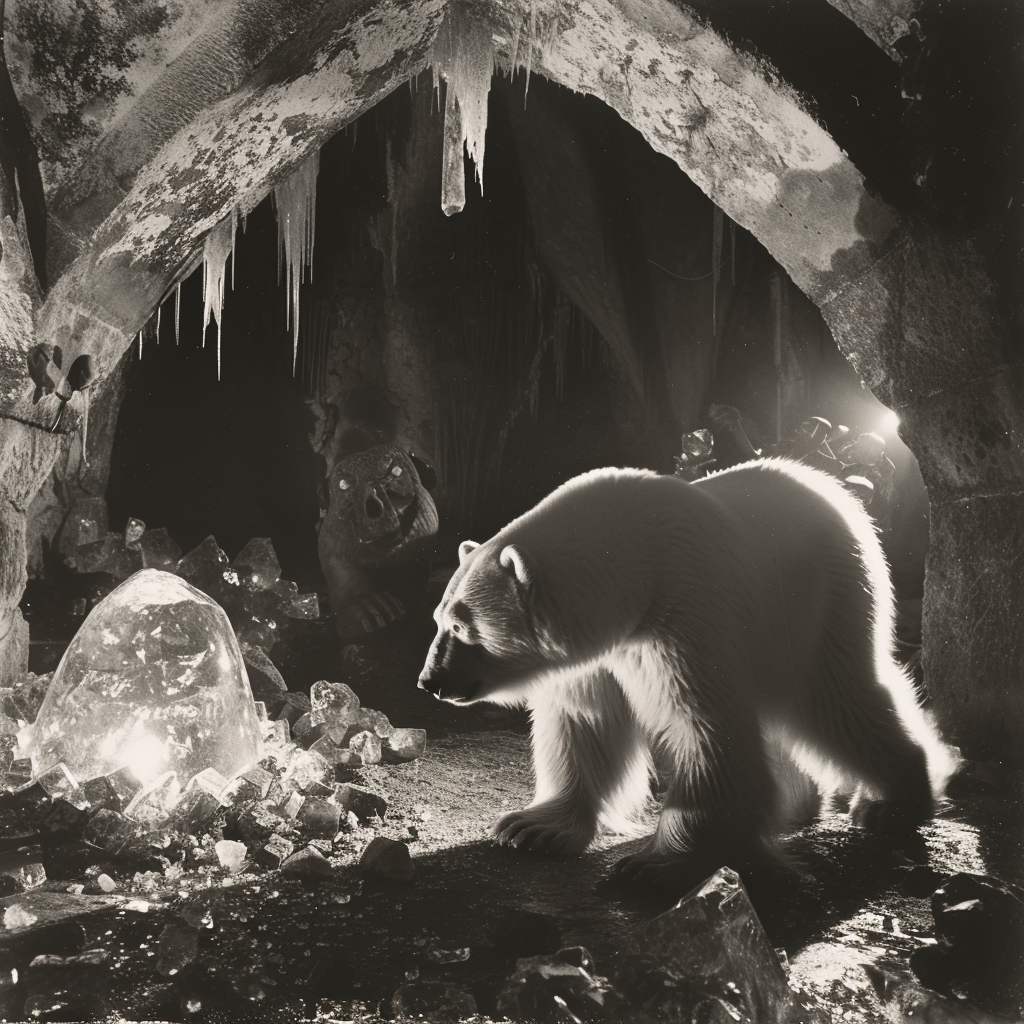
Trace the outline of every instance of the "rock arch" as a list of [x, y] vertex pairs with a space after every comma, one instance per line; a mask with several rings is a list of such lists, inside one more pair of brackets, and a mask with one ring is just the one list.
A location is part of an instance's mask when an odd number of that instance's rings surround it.
[[[713, 26], [668, 0], [463, 0], [458, 9], [489, 27], [500, 60], [531, 64], [531, 72], [599, 98], [641, 131], [653, 148], [674, 160], [725, 213], [756, 236], [821, 310], [841, 349], [876, 395], [900, 414], [905, 438], [919, 457], [932, 502], [932, 541], [925, 600], [925, 655], [928, 684], [948, 733], [975, 753], [1009, 751], [1024, 727], [1024, 470], [1024, 369], [1011, 344], [1014, 296], [1001, 295], [986, 267], [983, 240], [941, 228], [924, 215], [901, 210], [866, 190], [862, 173], [811, 115], [805, 102], [765, 66], [734, 48]], [[111, 109], [98, 134], [79, 141], [70, 161], [50, 169], [47, 258], [51, 288], [41, 297], [32, 273], [24, 217], [15, 220], [12, 190], [0, 177], [0, 288], [0, 656], [0, 682], [23, 661], [26, 629], [16, 608], [25, 584], [24, 513], [62, 443], [36, 405], [24, 367], [33, 344], [61, 345], [66, 363], [88, 353], [100, 379], [110, 371], [166, 292], [201, 256], [204, 237], [234, 211], [246, 212], [329, 136], [428, 65], [431, 45], [448, 7], [444, 0], [313, 0], [285, 5], [249, 0], [226, 0], [162, 39], [166, 62], [135, 52], [139, 81]], [[913, 6], [889, 3], [894, 11], [880, 19], [878, 4], [853, 7], [874, 14], [864, 29], [891, 47], [894, 23]]]

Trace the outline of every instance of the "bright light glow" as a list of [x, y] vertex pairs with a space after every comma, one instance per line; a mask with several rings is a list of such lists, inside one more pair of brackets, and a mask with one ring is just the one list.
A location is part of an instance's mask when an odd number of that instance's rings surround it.
[[122, 756], [126, 765], [139, 781], [145, 785], [157, 778], [164, 770], [168, 756], [166, 745], [150, 734], [141, 731], [131, 739], [122, 750]]
[[878, 427], [878, 432], [884, 434], [895, 434], [900, 423], [900, 419], [897, 413], [891, 410], [886, 410], [883, 414]]

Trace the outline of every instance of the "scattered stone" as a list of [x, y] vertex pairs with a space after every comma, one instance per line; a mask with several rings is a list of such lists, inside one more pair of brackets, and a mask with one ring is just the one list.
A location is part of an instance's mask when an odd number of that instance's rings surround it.
[[96, 880], [97, 884], [102, 891], [106, 893], [111, 893], [117, 889], [117, 883], [109, 875], [102, 873], [97, 876]]
[[426, 733], [424, 729], [404, 728], [394, 730], [382, 745], [384, 760], [391, 763], [411, 761], [423, 755], [426, 743]]
[[279, 868], [285, 860], [292, 855], [294, 848], [293, 843], [280, 835], [274, 834], [260, 847], [255, 852], [254, 859], [263, 866], [271, 870]]
[[723, 1011], [735, 1020], [782, 1021], [794, 1000], [786, 976], [736, 873], [724, 867], [671, 909], [638, 928], [616, 975], [616, 984], [631, 1002], [664, 1020], [718, 1019]]
[[21, 903], [16, 903], [7, 907], [4, 912], [3, 921], [5, 928], [12, 931], [28, 927], [37, 922], [38, 918], [34, 913]]
[[331, 800], [319, 797], [310, 797], [305, 800], [298, 815], [298, 820], [304, 832], [312, 838], [325, 838], [329, 839], [336, 835], [339, 830], [339, 821], [342, 809], [339, 805]]
[[326, 857], [313, 847], [306, 847], [288, 857], [281, 865], [281, 874], [286, 877], [293, 877], [308, 882], [319, 882], [334, 879], [334, 871]]
[[34, 889], [46, 881], [42, 848], [36, 844], [6, 851], [0, 854], [0, 876], [5, 876], [14, 880], [16, 884], [13, 891], [22, 891]]
[[124, 543], [127, 548], [138, 550], [142, 538], [146, 531], [146, 525], [142, 520], [135, 518], [129, 518], [126, 525], [123, 537]]
[[931, 901], [937, 944], [913, 950], [910, 967], [923, 984], [946, 992], [954, 985], [963, 987], [970, 994], [987, 990], [1004, 991], [1018, 999], [1024, 999], [1024, 890], [1000, 879], [976, 874], [959, 873], [950, 877], [932, 894]]
[[195, 960], [198, 952], [198, 930], [181, 918], [168, 923], [161, 932], [158, 942], [156, 968], [158, 972], [165, 976], [173, 976], [186, 966]]
[[217, 842], [214, 847], [219, 863], [224, 869], [233, 874], [238, 872], [242, 869], [247, 852], [247, 846], [243, 843], [225, 839]]
[[473, 1016], [477, 1013], [477, 1004], [472, 994], [449, 982], [419, 980], [402, 985], [393, 995], [390, 1003], [392, 1013], [399, 1017], [455, 1020]]
[[921, 864], [915, 864], [906, 871], [903, 880], [902, 889], [906, 895], [916, 898], [926, 898], [936, 891], [949, 875], [938, 872], [929, 865]]
[[367, 821], [374, 817], [383, 818], [388, 810], [388, 803], [386, 799], [378, 794], [366, 788], [354, 784], [344, 783], [335, 786], [333, 799], [344, 810], [355, 814], [360, 821]]
[[555, 954], [555, 958], [570, 965], [578, 967], [592, 974], [594, 973], [594, 961], [589, 951], [583, 946], [563, 947]]
[[429, 961], [436, 964], [447, 964], [467, 961], [472, 953], [470, 947], [461, 947], [453, 949], [447, 949], [434, 945], [427, 949], [426, 956]]
[[359, 862], [360, 866], [370, 875], [381, 880], [392, 882], [409, 882], [415, 877], [416, 869], [405, 843], [378, 836], [371, 841], [363, 852]]
[[0, 909], [5, 917], [14, 906], [20, 908], [14, 918], [26, 922], [7, 926], [10, 930], [27, 929], [45, 929], [81, 916], [106, 911], [117, 905], [117, 900], [107, 896], [79, 895], [57, 892], [38, 891], [0, 898]]
[[564, 1022], [578, 1019], [589, 1020], [605, 1018], [623, 1002], [606, 979], [591, 975], [580, 967], [567, 963], [556, 956], [537, 956], [518, 959], [515, 971], [498, 995], [497, 1006], [499, 1013], [516, 1020], [527, 1020], [543, 1022]]
[[111, 968], [109, 955], [103, 950], [88, 950], [78, 955], [69, 957], [47, 955], [35, 956], [26, 971], [24, 982], [25, 989], [24, 1014], [29, 1019], [68, 1020], [91, 1020], [107, 1016], [108, 996]]
[[561, 931], [556, 921], [548, 915], [524, 910], [509, 910], [500, 918], [491, 935], [492, 942], [498, 951], [511, 958], [520, 958], [554, 953], [561, 948]]
[[893, 1020], [911, 1024], [1009, 1024], [1005, 1018], [992, 1015], [964, 1000], [951, 996], [946, 996], [917, 984], [911, 979], [895, 975], [870, 965], [865, 965], [864, 969], [880, 1002], [887, 1012], [886, 1016]]

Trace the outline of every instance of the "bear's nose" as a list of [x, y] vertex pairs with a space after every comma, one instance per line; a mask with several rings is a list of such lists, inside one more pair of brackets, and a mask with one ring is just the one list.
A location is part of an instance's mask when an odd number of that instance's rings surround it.
[[441, 684], [440, 680], [433, 676], [427, 674], [419, 676], [417, 686], [419, 688], [426, 691], [436, 697], [440, 697]]

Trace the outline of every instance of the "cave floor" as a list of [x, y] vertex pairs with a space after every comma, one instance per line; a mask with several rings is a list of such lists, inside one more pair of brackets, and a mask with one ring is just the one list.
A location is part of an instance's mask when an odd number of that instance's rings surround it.
[[[78, 918], [86, 949], [104, 948], [111, 956], [109, 1010], [127, 1020], [374, 1020], [391, 1017], [390, 998], [399, 986], [414, 979], [448, 981], [472, 993], [482, 1014], [495, 1014], [495, 997], [515, 966], [490, 940], [504, 911], [523, 908], [550, 916], [561, 929], [561, 944], [586, 946], [600, 975], [611, 976], [635, 926], [674, 905], [673, 898], [651, 890], [604, 882], [613, 861], [642, 845], [607, 836], [589, 853], [573, 859], [531, 855], [496, 846], [488, 836], [496, 816], [530, 801], [532, 780], [527, 721], [520, 714], [444, 706], [415, 688], [415, 679], [431, 630], [425, 622], [397, 641], [388, 638], [361, 649], [362, 679], [352, 682], [365, 705], [384, 711], [396, 725], [427, 728], [429, 749], [417, 762], [362, 768], [363, 782], [389, 799], [386, 817], [353, 833], [330, 881], [312, 885], [261, 870], [228, 876], [221, 872], [143, 887], [125, 874], [109, 908]], [[910, 950], [934, 941], [927, 887], [920, 889], [921, 864], [940, 875], [967, 870], [1024, 882], [1019, 785], [1015, 797], [999, 786], [951, 805], [925, 830], [919, 850], [896, 850], [833, 813], [791, 838], [789, 847], [803, 867], [790, 881], [750, 893], [771, 943], [787, 955], [791, 977], [837, 1020], [886, 1022], [862, 965], [871, 964], [906, 975]], [[210, 910], [194, 960], [172, 975], [156, 970], [161, 933], [184, 909]], [[403, 884], [372, 881], [358, 868], [359, 853], [377, 834], [406, 841], [416, 866], [415, 880]], [[339, 678], [337, 644], [309, 645], [284, 675], [294, 690], [319, 677]], [[1008, 992], [971, 991], [974, 1000], [1005, 1014], [1015, 1012]], [[45, 886], [60, 892], [72, 879], [49, 878]]]

